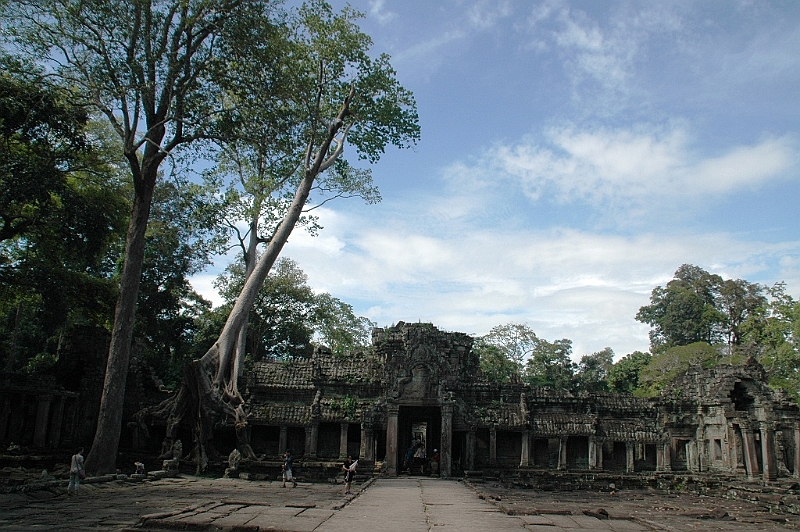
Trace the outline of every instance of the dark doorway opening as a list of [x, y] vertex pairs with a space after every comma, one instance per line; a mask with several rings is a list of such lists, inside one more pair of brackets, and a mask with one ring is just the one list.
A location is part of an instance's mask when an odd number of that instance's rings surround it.
[[397, 459], [398, 471], [406, 471], [402, 468], [407, 464], [407, 456], [409, 449], [415, 446], [417, 441], [421, 443], [423, 450], [421, 460], [419, 450], [415, 449], [412, 455], [413, 467], [410, 468], [411, 474], [427, 474], [429, 470], [429, 459], [435, 449], [441, 450], [441, 409], [437, 406], [400, 406], [398, 417], [398, 455]]

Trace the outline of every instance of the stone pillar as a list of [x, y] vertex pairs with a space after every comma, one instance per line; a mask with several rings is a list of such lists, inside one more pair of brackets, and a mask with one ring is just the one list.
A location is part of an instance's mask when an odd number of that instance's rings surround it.
[[559, 439], [559, 448], [557, 470], [567, 470], [567, 437], [563, 437]]
[[309, 450], [309, 457], [316, 458], [318, 454], [318, 446], [319, 424], [318, 422], [312, 422], [310, 429], [310, 431], [307, 436], [307, 443]]
[[758, 463], [755, 445], [755, 440], [753, 431], [748, 429], [743, 428], [743, 439], [745, 464], [747, 472], [748, 478], [753, 479], [761, 472]]
[[53, 395], [45, 394], [38, 397], [37, 413], [35, 423], [33, 443], [34, 447], [38, 448], [42, 448], [46, 446], [47, 438], [46, 440], [49, 423], [50, 406], [53, 399]]
[[288, 439], [288, 427], [285, 425], [281, 425], [279, 435], [279, 455], [283, 456], [283, 455], [287, 449], [288, 443], [287, 445]]
[[522, 431], [521, 438], [521, 454], [520, 467], [529, 467], [530, 463], [530, 431], [526, 429]]
[[398, 474], [398, 466], [397, 462], [398, 456], [398, 424], [399, 406], [395, 404], [389, 404], [387, 407], [387, 423], [386, 446], [386, 458], [385, 456], [386, 470], [388, 475], [395, 476]]
[[[794, 453], [793, 476], [796, 478], [800, 478], [800, 422], [796, 422], [794, 428]], [[0, 416], [0, 421], [2, 418]]]
[[604, 470], [604, 443], [601, 441], [596, 442], [596, 459], [597, 457], [596, 468], [598, 470]]
[[635, 470], [635, 457], [634, 453], [635, 447], [635, 442], [626, 442], [626, 473], [633, 473]]
[[475, 461], [477, 442], [476, 431], [476, 427], [470, 427], [466, 437], [466, 446], [465, 469], [468, 470], [474, 470], [475, 466]]
[[497, 461], [497, 429], [495, 424], [490, 429], [489, 455], [489, 465], [496, 465]]
[[594, 470], [598, 469], [597, 464], [597, 456], [598, 452], [596, 440], [594, 436], [588, 436], [588, 467], [590, 470]]
[[340, 422], [340, 445], [339, 458], [343, 460], [348, 457], [348, 440], [349, 422]]
[[452, 431], [453, 403], [443, 403], [441, 409], [442, 414], [441, 429], [440, 469], [440, 475], [445, 478], [451, 476], [452, 462]]
[[361, 432], [361, 450], [360, 455], [361, 459], [372, 462], [375, 460], [374, 451], [374, 430], [362, 423]]
[[672, 469], [671, 465], [672, 451], [672, 446], [671, 441], [668, 441], [663, 444], [663, 449], [664, 471], [671, 471]]
[[775, 444], [774, 431], [768, 423], [762, 423], [760, 428], [761, 434], [761, 438], [763, 465], [763, 480], [769, 482], [777, 480], [777, 462], [775, 450]]
[[312, 427], [313, 426], [309, 425], [305, 427], [305, 442], [304, 457], [312, 457], [311, 443], [312, 435]]
[[727, 463], [731, 472], [736, 472], [738, 469], [738, 460], [737, 439], [733, 427], [729, 426], [727, 428]]

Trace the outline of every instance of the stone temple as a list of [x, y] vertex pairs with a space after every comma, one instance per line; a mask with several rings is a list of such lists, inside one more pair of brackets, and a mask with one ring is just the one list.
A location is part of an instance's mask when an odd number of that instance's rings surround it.
[[374, 329], [372, 349], [343, 358], [318, 349], [310, 359], [287, 362], [257, 362], [246, 383], [250, 410], [251, 443], [257, 455], [278, 456], [287, 448], [307, 459], [339, 459], [351, 454], [363, 464], [378, 462], [386, 475], [401, 474], [408, 447], [421, 440], [429, 457], [436, 448], [440, 455], [440, 476], [459, 476], [470, 470], [562, 470], [622, 472], [626, 473], [668, 471], [715, 472], [774, 481], [778, 476], [797, 476], [800, 463], [800, 415], [796, 404], [787, 395], [768, 388], [763, 368], [756, 364], [690, 370], [678, 378], [657, 398], [641, 398], [609, 393], [575, 395], [564, 391], [529, 386], [519, 381], [500, 385], [488, 382], [480, 374], [478, 357], [471, 349], [473, 339], [466, 334], [441, 331], [432, 325], [399, 323], [394, 327]]
[[[478, 356], [471, 350], [473, 339], [467, 334], [442, 331], [430, 324], [401, 322], [392, 327], [374, 329], [371, 348], [342, 358], [320, 348], [308, 359], [257, 362], [244, 377], [243, 390], [250, 409], [249, 426], [251, 447], [266, 461], [276, 461], [287, 448], [304, 464], [334, 462], [349, 455], [359, 459], [359, 470], [398, 476], [407, 470], [406, 453], [413, 443], [424, 449], [425, 458], [414, 462], [420, 473], [451, 477], [483, 471], [501, 471], [521, 477], [563, 472], [603, 473], [629, 475], [667, 472], [706, 473], [764, 481], [800, 476], [800, 410], [785, 393], [768, 388], [763, 368], [754, 360], [743, 366], [720, 366], [710, 369], [693, 368], [682, 374], [655, 399], [607, 393], [572, 394], [566, 391], [528, 386], [520, 381], [501, 384], [488, 382], [480, 373]], [[46, 390], [11, 385], [0, 388], [0, 444], [13, 441], [33, 447], [53, 448], [88, 442], [75, 432], [97, 411], [78, 407], [81, 393], [52, 386]], [[131, 419], [121, 443], [123, 449], [142, 452], [162, 446], [164, 427], [141, 427]], [[129, 414], [163, 397], [140, 371], [131, 373], [127, 397]], [[214, 446], [224, 455], [237, 445], [232, 419], [215, 427]], [[190, 448], [191, 432], [188, 426], [181, 432], [185, 450]], [[438, 449], [440, 467], [431, 469], [429, 457]]]

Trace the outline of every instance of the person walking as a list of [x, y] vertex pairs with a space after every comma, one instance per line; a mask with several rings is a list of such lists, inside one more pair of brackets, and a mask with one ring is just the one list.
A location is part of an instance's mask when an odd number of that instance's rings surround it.
[[283, 483], [282, 487], [285, 488], [287, 480], [293, 482], [293, 487], [297, 487], [297, 483], [294, 477], [293, 472], [293, 458], [290, 450], [287, 449], [284, 454], [284, 459], [282, 469], [282, 475]]
[[352, 456], [348, 456], [343, 464], [342, 468], [345, 472], [345, 495], [349, 495], [352, 494], [350, 490], [352, 481], [354, 477], [357, 464], [357, 461], [353, 462]]
[[81, 479], [85, 478], [84, 460], [83, 453], [84, 449], [81, 447], [75, 450], [75, 454], [71, 457], [70, 472], [68, 488], [68, 492], [69, 496], [78, 494]]

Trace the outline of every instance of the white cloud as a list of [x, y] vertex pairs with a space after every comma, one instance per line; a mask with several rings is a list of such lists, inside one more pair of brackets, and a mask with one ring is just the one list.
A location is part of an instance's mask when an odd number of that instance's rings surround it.
[[513, 145], [496, 145], [483, 154], [473, 175], [516, 180], [531, 199], [538, 200], [545, 193], [553, 194], [562, 204], [583, 201], [598, 205], [610, 202], [635, 207], [654, 198], [693, 199], [706, 198], [711, 194], [726, 194], [758, 186], [770, 180], [787, 178], [788, 172], [796, 167], [797, 151], [795, 143], [791, 137], [766, 138], [752, 145], [731, 147], [720, 155], [708, 156], [701, 154], [684, 127], [677, 125], [658, 127], [644, 125], [627, 128], [613, 129], [604, 128], [586, 129], [567, 127], [550, 129], [541, 140], [530, 137]]
[[467, 18], [472, 28], [480, 30], [487, 30], [496, 26], [498, 21], [511, 15], [512, 11], [510, 4], [507, 0], [499, 1], [482, 0], [469, 7], [467, 11]]
[[373, 17], [382, 25], [386, 25], [397, 17], [397, 13], [385, 9], [385, 0], [371, 0], [369, 3], [369, 15]]
[[[636, 349], [646, 350], [648, 346], [647, 327], [633, 319], [640, 306], [647, 304], [652, 288], [666, 283], [680, 264], [691, 263], [715, 272], [732, 272], [752, 282], [781, 279], [773, 265], [785, 263], [784, 271], [797, 270], [800, 242], [777, 244], [750, 242], [729, 234], [701, 234], [620, 236], [568, 229], [526, 231], [504, 226], [501, 222], [489, 228], [460, 231], [458, 227], [406, 225], [401, 213], [409, 209], [398, 208], [372, 214], [368, 220], [337, 216], [336, 232], [347, 244], [333, 251], [331, 246], [297, 245], [296, 238], [286, 251], [308, 275], [310, 285], [354, 305], [357, 312], [384, 326], [400, 321], [429, 321], [445, 329], [484, 335], [492, 326], [512, 321], [529, 323], [540, 336], [549, 339], [571, 338], [576, 358], [609, 346], [620, 356]], [[424, 210], [429, 206], [415, 203], [414, 208]], [[331, 229], [323, 211], [322, 222]]]

